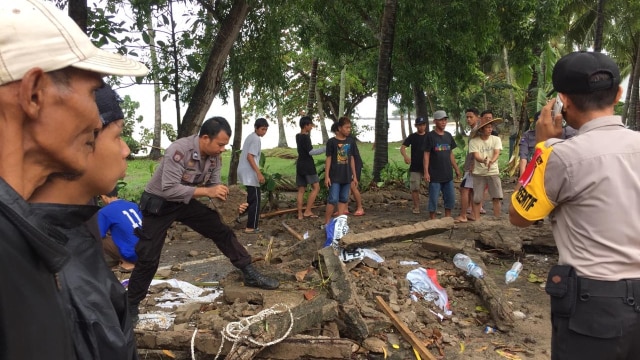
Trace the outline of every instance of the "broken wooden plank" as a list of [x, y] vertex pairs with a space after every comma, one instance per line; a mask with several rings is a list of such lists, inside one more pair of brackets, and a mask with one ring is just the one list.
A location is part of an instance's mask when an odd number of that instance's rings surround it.
[[428, 236], [445, 232], [453, 228], [454, 222], [453, 218], [449, 217], [419, 222], [414, 224], [398, 226], [399, 227], [381, 229], [357, 234], [349, 233], [343, 236], [340, 240], [339, 245], [344, 248], [351, 249], [359, 247], [369, 247], [381, 243], [396, 242], [411, 239], [422, 238]]
[[301, 241], [305, 240], [303, 236], [288, 225], [287, 225], [285, 221], [282, 221], [282, 225], [288, 232], [294, 236], [297, 240]]
[[[296, 212], [298, 208], [289, 208], [291, 209], [287, 209], [279, 210], [267, 213], [260, 214], [260, 218], [262, 219], [290, 213]], [[325, 205], [314, 205], [311, 209], [320, 207]]]
[[376, 296], [376, 301], [383, 311], [391, 320], [394, 325], [407, 341], [409, 342], [422, 358], [430, 360], [436, 360], [436, 358], [415, 335], [394, 313], [381, 296]]

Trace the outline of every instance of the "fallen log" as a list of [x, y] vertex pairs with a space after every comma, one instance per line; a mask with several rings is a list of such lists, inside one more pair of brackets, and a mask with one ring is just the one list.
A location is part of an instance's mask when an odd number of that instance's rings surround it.
[[[472, 278], [476, 292], [481, 297], [488, 309], [491, 316], [495, 323], [497, 328], [502, 331], [507, 332], [511, 330], [514, 322], [513, 311], [504, 296], [504, 292], [498, 288], [493, 278], [486, 274], [483, 279]], [[480, 256], [478, 252], [472, 249], [467, 249], [466, 253], [473, 261], [483, 269], [487, 268]]]
[[[251, 335], [264, 337], [269, 336], [269, 340], [260, 340], [265, 342], [282, 337], [291, 326], [290, 336], [306, 331], [310, 328], [319, 328], [322, 323], [335, 320], [338, 315], [337, 303], [321, 294], [311, 300], [302, 302], [300, 305], [290, 308], [294, 319], [292, 324], [288, 312], [268, 316], [264, 321], [250, 326]], [[169, 350], [179, 350], [183, 351], [191, 349], [191, 339], [195, 329], [170, 331], [156, 331], [135, 329], [137, 348], [144, 349]], [[221, 340], [220, 330], [199, 329], [195, 336], [194, 347], [198, 352], [210, 355], [214, 355], [218, 352]], [[239, 342], [236, 347], [241, 354], [249, 354], [245, 351], [249, 348], [244, 342]], [[220, 353], [230, 357], [231, 343], [227, 341]], [[256, 353], [262, 349], [251, 349]]]
[[411, 239], [420, 238], [449, 231], [453, 228], [454, 222], [453, 218], [449, 217], [438, 219], [419, 222], [414, 224], [376, 230], [357, 234], [349, 233], [343, 236], [340, 240], [339, 245], [344, 248], [349, 249], [360, 247], [369, 247], [381, 243], [396, 242]]

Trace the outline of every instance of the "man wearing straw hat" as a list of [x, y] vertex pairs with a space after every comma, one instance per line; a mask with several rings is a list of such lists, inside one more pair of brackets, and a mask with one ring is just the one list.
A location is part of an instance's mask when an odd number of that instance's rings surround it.
[[476, 220], [480, 220], [480, 210], [485, 188], [488, 187], [489, 193], [492, 199], [494, 217], [500, 217], [501, 211], [501, 202], [503, 195], [499, 173], [498, 160], [502, 146], [501, 140], [498, 136], [492, 135], [493, 127], [493, 123], [500, 123], [502, 120], [498, 118], [487, 117], [483, 117], [478, 124], [472, 131], [469, 146], [469, 152], [473, 154], [474, 164], [472, 174], [473, 180], [474, 194], [472, 208], [473, 216]]

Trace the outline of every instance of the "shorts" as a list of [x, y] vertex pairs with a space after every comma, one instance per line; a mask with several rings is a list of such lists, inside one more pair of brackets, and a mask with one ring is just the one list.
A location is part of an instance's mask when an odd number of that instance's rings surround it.
[[499, 175], [483, 176], [472, 175], [474, 187], [474, 191], [473, 202], [477, 204], [481, 203], [483, 201], [484, 193], [484, 189], [488, 186], [489, 195], [493, 199], [503, 199], [503, 194], [501, 185], [501, 181]]
[[315, 175], [296, 175], [296, 185], [299, 187], [306, 187], [307, 185], [314, 184], [319, 182], [319, 178], [317, 174], [313, 174]]
[[337, 205], [338, 202], [343, 203], [348, 203], [349, 199], [351, 183], [342, 184], [340, 183], [332, 183], [330, 187], [327, 202], [328, 204]]
[[461, 188], [473, 189], [473, 178], [469, 172], [465, 172], [461, 182], [460, 187]]
[[424, 177], [423, 173], [417, 172], [410, 172], [410, 191], [419, 191]]

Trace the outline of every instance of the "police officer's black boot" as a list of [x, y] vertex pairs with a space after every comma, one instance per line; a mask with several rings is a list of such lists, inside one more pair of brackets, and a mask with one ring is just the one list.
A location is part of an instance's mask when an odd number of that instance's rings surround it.
[[273, 278], [268, 277], [260, 273], [253, 265], [254, 264], [250, 264], [241, 269], [244, 276], [244, 284], [247, 286], [260, 288], [265, 289], [277, 289], [279, 286], [279, 281]]

